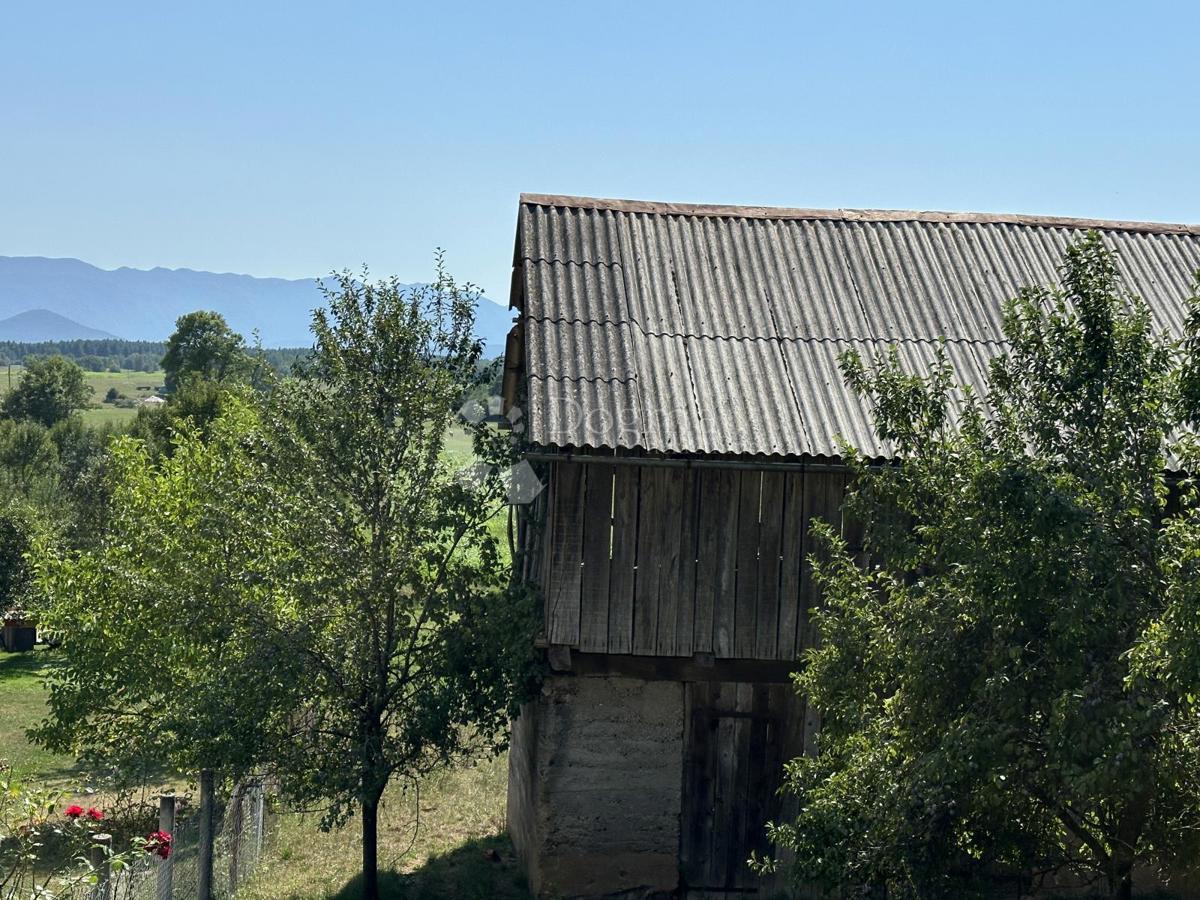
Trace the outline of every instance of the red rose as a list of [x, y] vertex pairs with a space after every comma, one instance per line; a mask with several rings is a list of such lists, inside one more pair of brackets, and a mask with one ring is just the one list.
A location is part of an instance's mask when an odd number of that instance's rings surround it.
[[162, 859], [166, 859], [170, 856], [172, 843], [172, 835], [168, 832], [159, 830], [154, 832], [147, 836], [143, 848], [145, 852], [156, 854]]
[[93, 821], [98, 822], [104, 820], [104, 815], [101, 810], [94, 808], [88, 808], [86, 811], [87, 818]]
[[84, 810], [81, 806], [75, 805], [69, 805], [64, 811], [65, 816], [71, 819], [76, 819], [84, 814]]

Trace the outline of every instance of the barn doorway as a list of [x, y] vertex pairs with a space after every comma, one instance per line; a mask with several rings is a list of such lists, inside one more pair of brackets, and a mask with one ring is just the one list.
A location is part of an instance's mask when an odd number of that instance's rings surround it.
[[756, 893], [765, 891], [764, 881], [746, 865], [751, 853], [771, 853], [763, 823], [781, 817], [783, 800], [778, 796], [785, 761], [802, 753], [803, 714], [791, 684], [753, 684], [722, 682], [690, 682], [685, 685], [685, 726], [681, 842], [681, 882], [686, 891]]

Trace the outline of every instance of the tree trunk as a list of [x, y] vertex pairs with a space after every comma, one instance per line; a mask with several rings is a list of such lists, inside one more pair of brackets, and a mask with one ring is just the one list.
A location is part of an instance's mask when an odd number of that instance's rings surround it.
[[1133, 872], [1127, 869], [1123, 874], [1115, 874], [1108, 880], [1112, 887], [1112, 900], [1133, 900]]
[[363, 900], [379, 900], [378, 849], [378, 813], [380, 796], [376, 795], [362, 803], [362, 892]]
[[1132, 861], [1128, 860], [1115, 861], [1112, 866], [1112, 870], [1109, 879], [1112, 900], [1132, 900]]

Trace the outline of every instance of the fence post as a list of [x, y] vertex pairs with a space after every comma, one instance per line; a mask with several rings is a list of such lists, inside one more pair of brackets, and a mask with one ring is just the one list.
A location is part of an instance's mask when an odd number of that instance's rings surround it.
[[92, 835], [92, 844], [89, 850], [90, 863], [98, 876], [97, 891], [92, 895], [102, 900], [109, 900], [112, 894], [111, 877], [111, 835], [104, 833], [100, 833]]
[[212, 887], [214, 844], [214, 822], [215, 792], [214, 775], [212, 770], [206, 769], [200, 772], [199, 848], [198, 855], [198, 900], [212, 900]]
[[263, 779], [259, 778], [255, 784], [255, 809], [254, 814], [255, 826], [255, 857], [256, 863], [260, 859], [264, 842], [265, 814], [265, 792]]
[[245, 797], [245, 783], [241, 782], [235, 787], [227, 809], [229, 842], [228, 850], [229, 854], [229, 889], [231, 894], [236, 892], [238, 886], [242, 831], [244, 822], [243, 805]]
[[[173, 873], [174, 857], [168, 855], [167, 859], [159, 858], [157, 864], [157, 883], [156, 894], [157, 900], [171, 900], [173, 891]], [[176, 800], [174, 793], [167, 793], [159, 796], [159, 803], [158, 826], [159, 830], [171, 834], [174, 838], [175, 826]]]

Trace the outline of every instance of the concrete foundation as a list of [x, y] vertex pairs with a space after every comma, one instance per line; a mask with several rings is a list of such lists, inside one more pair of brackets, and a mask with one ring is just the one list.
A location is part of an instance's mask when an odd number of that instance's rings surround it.
[[527, 705], [513, 729], [508, 796], [508, 829], [536, 894], [559, 897], [650, 897], [669, 894], [678, 888], [683, 746], [683, 683], [668, 681], [649, 681], [620, 677], [549, 677], [539, 698]]

